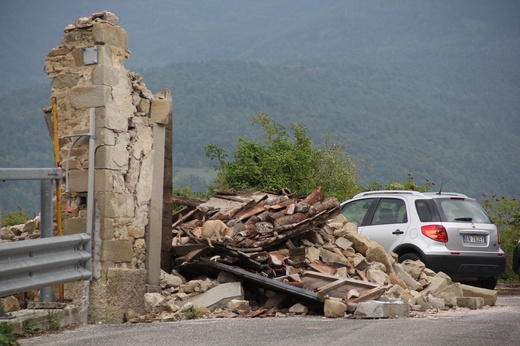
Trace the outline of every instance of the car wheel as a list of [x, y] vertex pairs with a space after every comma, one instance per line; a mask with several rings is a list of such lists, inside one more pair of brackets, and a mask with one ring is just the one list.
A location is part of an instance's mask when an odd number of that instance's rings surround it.
[[419, 260], [424, 263], [424, 261], [420, 255], [416, 253], [406, 253], [400, 256], [399, 255], [398, 262], [400, 263], [404, 262], [406, 260], [410, 260], [415, 261]]
[[486, 279], [484, 280], [480, 280], [473, 283], [469, 283], [469, 285], [473, 285], [474, 286], [492, 290], [495, 289], [496, 285], [497, 285], [498, 279]]

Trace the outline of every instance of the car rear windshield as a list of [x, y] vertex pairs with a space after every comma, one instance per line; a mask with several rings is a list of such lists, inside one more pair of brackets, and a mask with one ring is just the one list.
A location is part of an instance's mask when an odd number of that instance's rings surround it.
[[475, 200], [462, 198], [436, 198], [434, 200], [439, 210], [442, 220], [448, 222], [464, 222], [487, 223], [492, 223], [492, 222], [481, 206]]

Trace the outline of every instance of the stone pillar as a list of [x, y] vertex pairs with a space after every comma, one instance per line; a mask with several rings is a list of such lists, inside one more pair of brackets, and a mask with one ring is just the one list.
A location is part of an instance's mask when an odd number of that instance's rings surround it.
[[[86, 18], [80, 18], [66, 28], [61, 44], [47, 55], [44, 70], [52, 80], [52, 96], [57, 98], [60, 157], [63, 168], [69, 167], [63, 193], [63, 234], [86, 233], [88, 151], [88, 137], [80, 135], [88, 133], [89, 108], [95, 108], [96, 120], [96, 139], [94, 201], [95, 205], [93, 235], [93, 279], [90, 284], [88, 323], [104, 323], [122, 322], [125, 310], [132, 309], [138, 313], [144, 310], [143, 298], [147, 284], [146, 241], [149, 230], [153, 179], [155, 154], [153, 134], [153, 127], [156, 120], [152, 119], [151, 106], [155, 98], [142, 82], [140, 75], [125, 70], [124, 61], [130, 57], [126, 32], [118, 26], [118, 19], [113, 13], [101, 12]], [[72, 283], [65, 286], [65, 298], [79, 303], [84, 296], [81, 283]]]

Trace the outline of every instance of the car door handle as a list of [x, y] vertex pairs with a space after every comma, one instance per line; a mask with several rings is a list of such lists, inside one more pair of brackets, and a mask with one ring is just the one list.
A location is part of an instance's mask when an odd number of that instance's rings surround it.
[[404, 232], [399, 229], [398, 229], [393, 232], [392, 233], [392, 234], [401, 235], [399, 234], [404, 234]]

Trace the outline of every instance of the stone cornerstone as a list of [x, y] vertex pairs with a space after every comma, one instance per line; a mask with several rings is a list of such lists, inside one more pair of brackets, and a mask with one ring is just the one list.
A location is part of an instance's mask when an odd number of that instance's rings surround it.
[[118, 18], [110, 12], [100, 12], [86, 18], [80, 18], [65, 28], [61, 44], [49, 52], [45, 60], [44, 70], [52, 80], [52, 98], [56, 98], [60, 161], [67, 179], [62, 186], [63, 234], [85, 233], [87, 224], [87, 194], [89, 159], [89, 136], [80, 135], [89, 133], [89, 116], [91, 108], [95, 108], [95, 131], [94, 216], [92, 231], [93, 247], [93, 278], [87, 291], [83, 282], [65, 284], [65, 299], [79, 305], [88, 301], [88, 323], [122, 323], [125, 310], [144, 311], [143, 297], [150, 285], [147, 252], [150, 226], [153, 183], [157, 176], [158, 153], [164, 155], [164, 149], [155, 148], [154, 136], [157, 126], [163, 126], [169, 122], [171, 117], [171, 93], [166, 90], [156, 97], [148, 90], [137, 73], [126, 71], [124, 61], [130, 57], [125, 30], [118, 26]]

